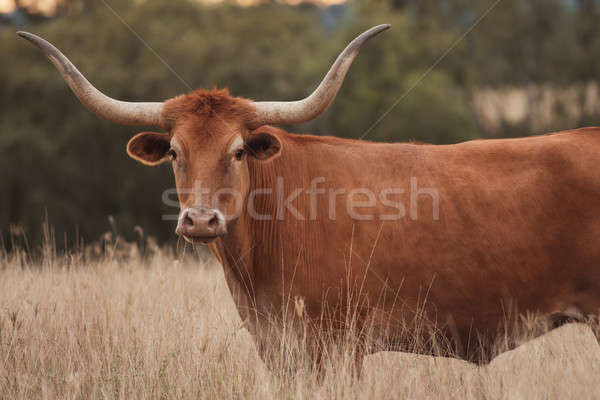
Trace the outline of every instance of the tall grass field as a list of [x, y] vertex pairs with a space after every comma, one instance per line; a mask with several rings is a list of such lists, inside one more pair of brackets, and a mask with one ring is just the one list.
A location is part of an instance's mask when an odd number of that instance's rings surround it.
[[48, 244], [34, 257], [27, 249], [4, 251], [0, 255], [0, 398], [5, 399], [135, 399], [272, 399], [354, 399], [600, 399], [600, 347], [590, 327], [582, 324], [568, 324], [498, 356], [486, 365], [479, 366], [455, 359], [401, 353], [381, 352], [366, 357], [361, 376], [353, 374], [351, 349], [341, 348], [338, 355], [329, 357], [321, 369], [308, 362], [300, 346], [275, 346], [281, 353], [278, 361], [267, 368], [259, 357], [252, 340], [239, 317], [227, 288], [220, 265], [206, 254], [163, 249], [148, 243], [121, 245], [109, 239], [103, 244], [59, 254]]

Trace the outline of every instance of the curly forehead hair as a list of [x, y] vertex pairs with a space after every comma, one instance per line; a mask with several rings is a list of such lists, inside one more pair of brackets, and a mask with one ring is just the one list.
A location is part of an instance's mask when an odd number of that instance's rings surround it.
[[250, 124], [256, 117], [255, 109], [252, 104], [252, 101], [244, 98], [231, 96], [228, 89], [218, 89], [214, 88], [209, 90], [201, 89], [182, 95], [170, 99], [165, 102], [162, 112], [162, 121], [166, 128], [171, 127], [175, 121], [184, 116], [193, 114], [198, 116], [207, 118], [218, 115], [228, 121], [238, 120]]

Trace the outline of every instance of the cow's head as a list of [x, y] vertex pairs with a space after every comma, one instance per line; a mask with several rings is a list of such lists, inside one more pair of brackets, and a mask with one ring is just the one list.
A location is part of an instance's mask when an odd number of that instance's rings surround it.
[[109, 98], [93, 87], [68, 59], [51, 44], [37, 36], [24, 32], [17, 33], [36, 45], [48, 56], [80, 101], [92, 112], [109, 121], [125, 125], [157, 126], [167, 133], [144, 132], [132, 137], [127, 146], [128, 155], [148, 166], [170, 161], [173, 167], [181, 210], [176, 231], [190, 241], [209, 242], [227, 233], [229, 225], [241, 211], [249, 190], [249, 162], [270, 162], [286, 150], [276, 131], [265, 126], [271, 124], [291, 125], [312, 120], [322, 113], [334, 99], [352, 62], [361, 46], [370, 38], [389, 27], [389, 25], [379, 25], [366, 31], [351, 42], [338, 57], [321, 83], [311, 95], [299, 101], [283, 102], [256, 102], [230, 96], [227, 90], [200, 90], [162, 102], [151, 103], [125, 102]]
[[208, 242], [227, 233], [229, 224], [236, 220], [243, 208], [249, 189], [249, 162], [268, 163], [280, 155], [282, 144], [273, 131], [264, 125], [254, 130], [256, 114], [252, 102], [245, 99], [231, 97], [227, 90], [201, 90], [166, 101], [161, 112], [162, 125], [168, 133], [144, 132], [133, 137], [126, 148], [131, 157], [148, 165], [170, 162], [174, 172], [181, 212], [175, 232], [190, 241]]

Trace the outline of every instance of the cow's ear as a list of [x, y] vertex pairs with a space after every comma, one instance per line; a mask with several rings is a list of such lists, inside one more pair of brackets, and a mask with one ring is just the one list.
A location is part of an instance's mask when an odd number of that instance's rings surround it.
[[166, 160], [165, 156], [170, 148], [170, 144], [169, 135], [160, 133], [150, 132], [142, 132], [133, 137], [127, 144], [127, 152], [129, 156], [138, 161], [148, 165], [156, 165]]
[[280, 155], [281, 149], [281, 141], [274, 135], [265, 131], [255, 131], [250, 134], [246, 140], [245, 146], [249, 155], [261, 161], [269, 161], [274, 159]]

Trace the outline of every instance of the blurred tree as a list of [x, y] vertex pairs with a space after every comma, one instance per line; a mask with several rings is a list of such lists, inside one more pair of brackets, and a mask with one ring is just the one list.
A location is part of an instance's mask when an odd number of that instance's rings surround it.
[[[187, 0], [109, 0], [110, 9], [102, 2], [87, 0], [62, 1], [53, 20], [30, 20], [27, 29], [45, 37], [61, 48], [94, 84], [111, 96], [128, 100], [160, 101], [195, 88], [229, 87], [233, 94], [259, 100], [289, 100], [304, 96], [314, 89], [341, 49], [360, 31], [378, 23], [391, 23], [393, 27], [363, 48], [332, 107], [321, 118], [291, 129], [295, 131], [388, 141], [418, 140], [436, 143], [452, 143], [479, 137], [470, 95], [479, 88], [536, 83], [567, 86], [583, 81], [596, 80], [600, 73], [600, 38], [594, 33], [600, 21], [600, 8], [597, 0], [503, 0], [475, 27], [474, 23], [493, 4], [493, 0], [371, 0], [324, 9], [308, 4], [293, 6], [270, 1], [242, 9], [228, 2], [208, 6]], [[89, 114], [78, 102], [57, 73], [37, 50], [15, 36], [12, 27], [0, 24], [0, 52], [7, 56], [0, 65], [0, 172], [0, 230], [5, 238], [10, 224], [22, 224], [36, 242], [46, 209], [60, 239], [65, 231], [72, 240], [76, 229], [87, 240], [93, 240], [110, 228], [106, 216], [113, 215], [121, 232], [132, 238], [135, 224], [164, 241], [173, 238], [171, 222], [165, 222], [160, 216], [178, 211], [162, 203], [162, 191], [173, 186], [170, 167], [146, 168], [127, 158], [124, 150], [127, 140], [140, 129], [112, 125]], [[506, 126], [505, 135], [530, 134], [530, 121], [525, 121], [517, 127]], [[599, 123], [600, 116], [586, 113], [581, 123]], [[449, 48], [453, 48], [439, 64], [435, 64]], [[559, 113], [555, 126], [562, 126]], [[131, 30], [144, 39], [145, 46]]]

